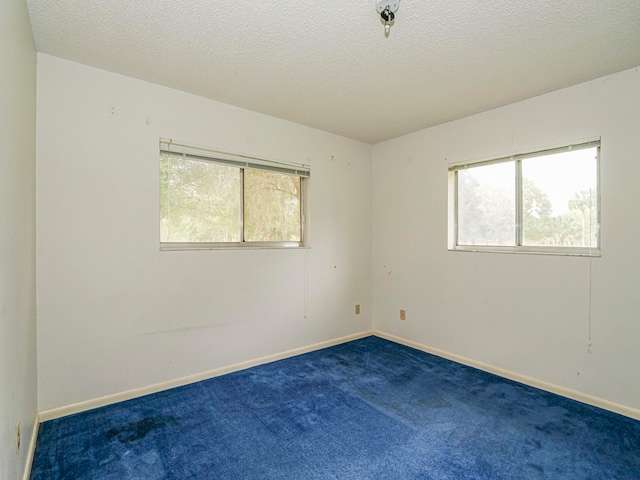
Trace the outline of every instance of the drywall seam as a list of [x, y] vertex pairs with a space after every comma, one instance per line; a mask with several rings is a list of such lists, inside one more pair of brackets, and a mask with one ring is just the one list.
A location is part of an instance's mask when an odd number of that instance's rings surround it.
[[30, 480], [31, 470], [35, 453], [35, 449], [37, 444], [37, 439], [39, 430], [39, 426], [41, 421], [40, 416], [36, 412], [34, 424], [27, 454], [24, 471], [23, 480]]
[[260, 365], [296, 356], [373, 335], [373, 331], [369, 330], [343, 337], [302, 347], [284, 352], [263, 357], [175, 379], [147, 386], [92, 399], [72, 404], [45, 410], [39, 412], [39, 423], [69, 415], [135, 398], [208, 379]]
[[474, 360], [451, 353], [435, 348], [426, 346], [397, 336], [374, 330], [373, 335], [429, 353], [440, 357], [518, 382], [574, 400], [610, 411], [635, 419], [640, 421], [640, 410], [613, 402], [577, 391], [546, 382]]

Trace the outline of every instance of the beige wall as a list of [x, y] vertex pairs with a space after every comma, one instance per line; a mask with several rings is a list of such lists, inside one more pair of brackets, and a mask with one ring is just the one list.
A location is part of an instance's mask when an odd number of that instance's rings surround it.
[[[0, 143], [2, 151], [0, 158], [0, 479], [14, 480], [22, 476], [36, 414], [36, 333], [35, 294], [35, 143], [36, 113], [36, 54], [26, 4], [21, 0], [0, 1]], [[14, 444], [15, 420], [21, 420], [21, 451], [16, 455]]]

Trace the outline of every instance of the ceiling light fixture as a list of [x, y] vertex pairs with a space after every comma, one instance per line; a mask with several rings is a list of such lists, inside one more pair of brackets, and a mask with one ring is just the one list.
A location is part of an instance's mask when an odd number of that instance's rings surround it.
[[395, 13], [399, 7], [400, 0], [376, 0], [376, 10], [380, 15], [382, 23], [383, 22], [385, 30], [385, 37], [389, 37], [390, 27], [394, 23]]

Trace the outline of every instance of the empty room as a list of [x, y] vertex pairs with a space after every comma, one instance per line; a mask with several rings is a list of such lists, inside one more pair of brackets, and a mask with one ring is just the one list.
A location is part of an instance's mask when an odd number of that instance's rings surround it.
[[640, 479], [640, 257], [636, 251], [640, 232], [640, 1], [598, 0], [583, 2], [375, 0], [308, 2], [121, 0], [3, 0], [0, 4], [0, 370], [0, 480], [256, 479]]

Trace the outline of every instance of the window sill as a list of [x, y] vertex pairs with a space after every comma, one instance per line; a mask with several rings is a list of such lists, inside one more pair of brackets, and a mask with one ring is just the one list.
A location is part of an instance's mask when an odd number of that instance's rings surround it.
[[200, 250], [245, 250], [268, 249], [304, 249], [311, 248], [300, 242], [236, 242], [222, 243], [200, 242], [160, 242], [160, 251], [177, 251]]
[[506, 247], [484, 246], [457, 246], [447, 249], [450, 251], [475, 252], [515, 254], [538, 255], [567, 256], [596, 257], [601, 257], [600, 249], [591, 248], [553, 247]]

